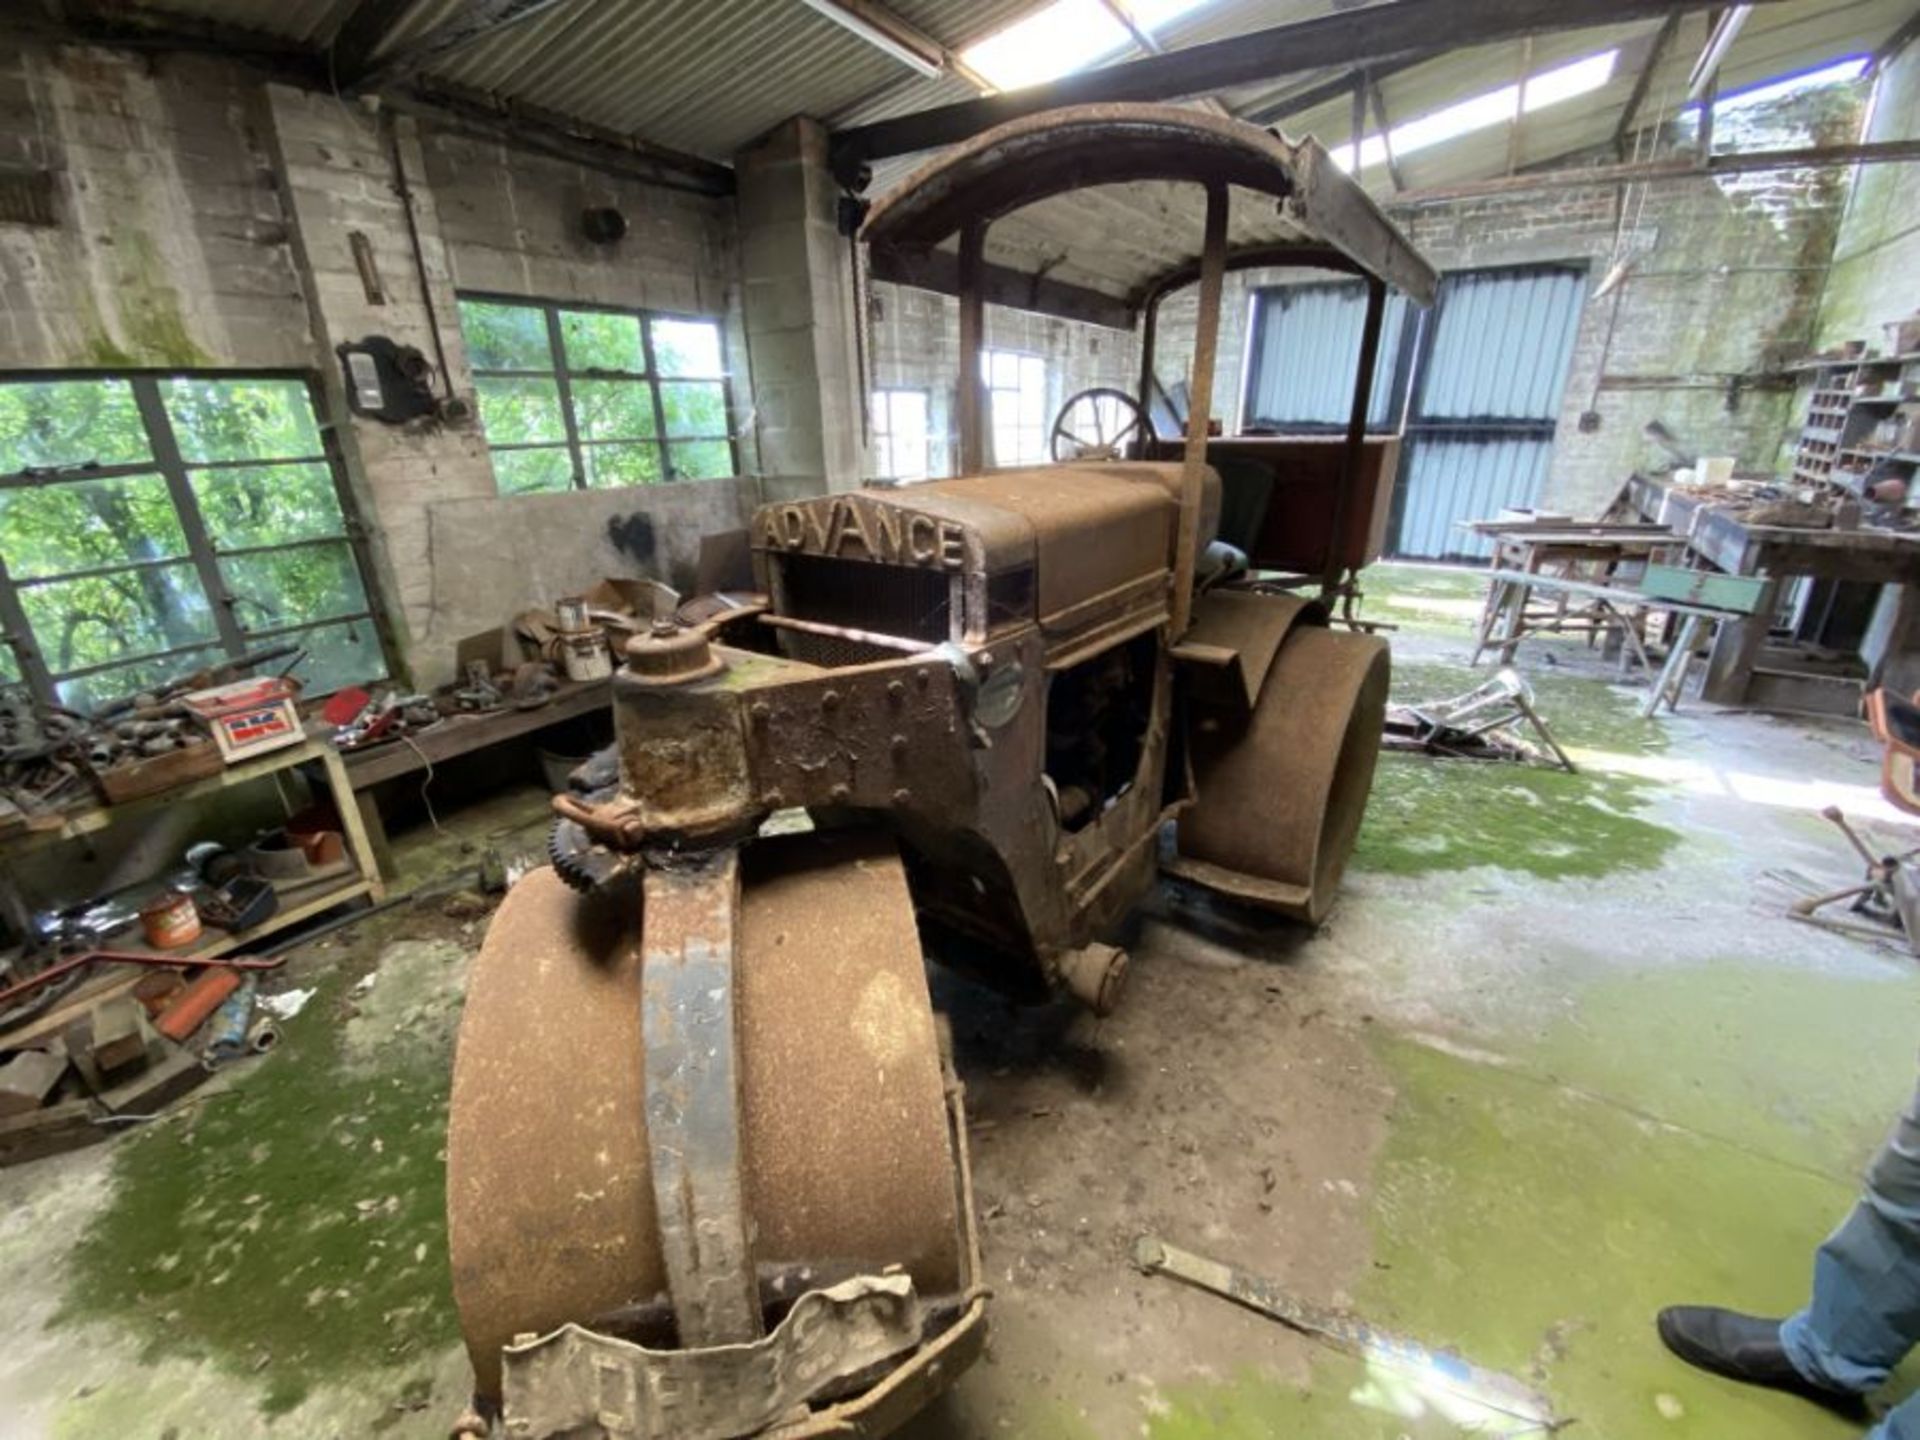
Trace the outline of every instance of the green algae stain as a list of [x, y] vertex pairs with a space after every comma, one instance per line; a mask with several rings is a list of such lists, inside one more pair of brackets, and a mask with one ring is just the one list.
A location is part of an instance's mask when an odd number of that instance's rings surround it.
[[[1259, 1374], [1243, 1374], [1226, 1383], [1170, 1387], [1162, 1393], [1163, 1410], [1150, 1418], [1145, 1431], [1150, 1440], [1271, 1440], [1279, 1435], [1314, 1440], [1482, 1440], [1501, 1432], [1487, 1427], [1499, 1421], [1484, 1414], [1466, 1420], [1448, 1418], [1425, 1396], [1412, 1392], [1400, 1377], [1366, 1366], [1361, 1360], [1330, 1351], [1315, 1361], [1310, 1388], [1298, 1388]], [[1537, 1426], [1525, 1433], [1538, 1435]]]
[[[1358, 1316], [1509, 1374], [1542, 1391], [1580, 1433], [1622, 1440], [1672, 1436], [1676, 1440], [1828, 1440], [1860, 1432], [1814, 1408], [1697, 1374], [1670, 1358], [1655, 1339], [1651, 1319], [1661, 1306], [1693, 1299], [1785, 1314], [1804, 1298], [1813, 1248], [1852, 1202], [1854, 1174], [1912, 1083], [1911, 1038], [1920, 1010], [1920, 981], [1890, 968], [1886, 979], [1761, 970], [1730, 962], [1672, 971], [1637, 969], [1582, 986], [1577, 1014], [1539, 1034], [1515, 1034], [1511, 1066], [1479, 1063], [1380, 1031], [1372, 1043], [1395, 1082], [1396, 1104], [1374, 1179], [1374, 1263], [1355, 1289]], [[1146, 1430], [1152, 1440], [1237, 1440], [1296, 1434], [1320, 1440], [1446, 1440], [1489, 1433], [1479, 1421], [1447, 1416], [1445, 1400], [1349, 1356], [1324, 1351], [1304, 1390], [1261, 1373], [1165, 1389]]]
[[449, 1077], [446, 1036], [403, 1032], [359, 1058], [347, 1054], [343, 1020], [354, 1008], [349, 973], [329, 973], [303, 1013], [285, 1026], [283, 1044], [229, 1090], [209, 1096], [183, 1119], [128, 1138], [114, 1155], [112, 1200], [71, 1256], [66, 1301], [54, 1323], [103, 1322], [130, 1327], [143, 1339], [146, 1358], [200, 1360], [260, 1381], [265, 1415], [293, 1410], [319, 1382], [348, 1380], [434, 1354], [457, 1340], [446, 1264], [442, 1151]]
[[1360, 613], [1367, 622], [1394, 626], [1396, 631], [1414, 634], [1471, 636], [1477, 625], [1486, 589], [1485, 571], [1466, 568], [1391, 564], [1370, 566], [1361, 577], [1364, 599]]
[[[1664, 747], [1658, 723], [1640, 720], [1633, 699], [1589, 678], [1531, 676], [1537, 705], [1559, 743], [1575, 753], [1580, 773], [1513, 764], [1464, 761], [1408, 754], [1383, 754], [1352, 863], [1357, 870], [1407, 875], [1490, 866], [1551, 879], [1603, 876], [1626, 870], [1658, 868], [1680, 837], [1642, 816], [1660, 792], [1655, 781], [1607, 769], [1609, 757], [1639, 757]], [[1419, 664], [1395, 667], [1395, 703], [1410, 704], [1459, 696], [1490, 679], [1492, 671], [1453, 665]]]
[[1581, 990], [1577, 1018], [1565, 1020], [1523, 1049], [1526, 1068], [1552, 1081], [1612, 1100], [1673, 1125], [1845, 1181], [1859, 1173], [1912, 1091], [1914, 1035], [1920, 1032], [1920, 980], [1903, 961], [1886, 964], [1877, 975], [1860, 976], [1760, 967], [1731, 961], [1706, 967], [1627, 970], [1603, 976]]
[[1365, 821], [1351, 863], [1355, 870], [1408, 875], [1490, 866], [1550, 879], [1600, 877], [1628, 870], [1657, 868], [1680, 839], [1676, 833], [1637, 816], [1658, 790], [1652, 781], [1623, 776], [1598, 776], [1392, 755], [1382, 757]]
[[1367, 1316], [1544, 1387], [1561, 1413], [1591, 1435], [1816, 1440], [1859, 1432], [1792, 1399], [1758, 1393], [1693, 1372], [1664, 1353], [1653, 1331], [1652, 1318], [1664, 1304], [1702, 1300], [1785, 1314], [1804, 1298], [1812, 1250], [1853, 1199], [1852, 1185], [1747, 1149], [1678, 1129], [1517, 1070], [1471, 1062], [1395, 1036], [1375, 1042], [1397, 1085], [1392, 1128], [1375, 1180], [1375, 1270], [1359, 1296]]

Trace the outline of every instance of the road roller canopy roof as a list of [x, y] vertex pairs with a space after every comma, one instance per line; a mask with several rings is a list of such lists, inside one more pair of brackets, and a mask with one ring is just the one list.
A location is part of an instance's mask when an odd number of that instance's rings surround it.
[[1424, 306], [1433, 300], [1438, 276], [1363, 191], [1312, 139], [1296, 142], [1256, 126], [1193, 109], [1153, 104], [1109, 104], [1048, 111], [992, 129], [916, 173], [874, 207], [863, 228], [874, 278], [958, 294], [960, 232], [971, 226], [988, 227], [983, 251], [988, 299], [1018, 306], [1020, 285], [1070, 287], [1095, 303], [1102, 296], [1133, 316], [1165, 292], [1197, 278], [1202, 248], [1202, 186], [1229, 186], [1228, 269], [1299, 264], [1375, 276]]

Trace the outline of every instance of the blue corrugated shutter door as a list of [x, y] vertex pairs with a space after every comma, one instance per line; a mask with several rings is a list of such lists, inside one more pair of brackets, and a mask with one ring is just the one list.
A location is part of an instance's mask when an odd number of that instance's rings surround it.
[[[1243, 428], [1295, 432], [1344, 428], [1348, 422], [1365, 318], [1365, 287], [1356, 282], [1268, 287], [1258, 292]], [[1380, 356], [1370, 401], [1370, 425], [1375, 428], [1391, 428], [1397, 418], [1393, 410], [1400, 354], [1410, 307], [1403, 296], [1391, 294], [1383, 317]]]
[[1554, 430], [1585, 297], [1586, 273], [1573, 267], [1457, 272], [1443, 278], [1438, 309], [1430, 328], [1396, 495], [1392, 553], [1406, 559], [1485, 559], [1490, 552], [1484, 541], [1460, 529], [1462, 522], [1536, 504], [1551, 462]]

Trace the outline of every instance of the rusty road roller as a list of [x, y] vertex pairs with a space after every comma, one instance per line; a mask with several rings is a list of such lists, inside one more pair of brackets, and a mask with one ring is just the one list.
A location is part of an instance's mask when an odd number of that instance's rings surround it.
[[[1379, 546], [1397, 439], [1367, 427], [1387, 289], [1430, 303], [1435, 275], [1322, 149], [1194, 110], [1135, 104], [1058, 111], [1004, 125], [951, 152], [866, 213], [856, 248], [866, 275], [960, 291], [964, 376], [979, 376], [985, 279], [1017, 263], [1021, 220], [1089, 186], [1132, 186], [1167, 213], [1204, 213], [1199, 242], [1131, 287], [1146, 352], [1139, 396], [1099, 397], [1116, 429], [1040, 468], [994, 468], [987, 453], [981, 384], [959, 386], [957, 416], [963, 478], [769, 503], [752, 518], [752, 585], [697, 599], [630, 640], [613, 684], [616, 743], [556, 799], [551, 868], [528, 875], [503, 902], [475, 964], [458, 1041], [447, 1157], [452, 1276], [477, 1394], [467, 1433], [699, 1439], [887, 1434], [966, 1368], [984, 1344], [986, 1302], [970, 1189], [962, 1095], [928, 995], [923, 955], [1029, 996], [1069, 993], [1100, 1013], [1114, 1006], [1128, 962], [1108, 938], [1164, 871], [1277, 914], [1316, 923], [1331, 905], [1370, 791], [1389, 685], [1387, 645], [1328, 623]], [[1197, 283], [1201, 294], [1188, 393], [1209, 396], [1224, 273], [1253, 265], [1327, 269], [1352, 277], [1366, 296], [1347, 434], [1214, 439], [1204, 399], [1174, 435], [1159, 434], [1152, 337], [1161, 296]], [[998, 253], [987, 228], [1003, 219], [1014, 239]]]

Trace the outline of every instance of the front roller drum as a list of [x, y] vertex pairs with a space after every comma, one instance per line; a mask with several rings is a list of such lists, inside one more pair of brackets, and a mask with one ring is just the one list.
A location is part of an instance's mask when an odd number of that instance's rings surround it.
[[[882, 1434], [966, 1366], [982, 1339], [958, 1094], [945, 1080], [904, 873], [891, 840], [873, 835], [800, 835], [751, 844], [741, 855], [730, 927], [733, 1065], [724, 1071], [735, 1102], [732, 1192], [697, 1173], [701, 1155], [681, 1153], [708, 1130], [675, 1129], [669, 1154], [648, 1133], [667, 1083], [649, 1062], [642, 1035], [663, 1036], [658, 989], [643, 994], [646, 954], [660, 955], [672, 908], [650, 887], [657, 915], [644, 917], [640, 883], [631, 881], [582, 897], [545, 869], [522, 880], [498, 911], [472, 971], [456, 1055], [448, 1139], [449, 1240], [455, 1301], [482, 1401], [496, 1407], [502, 1395], [502, 1349], [569, 1327], [716, 1355], [775, 1331], [799, 1297], [897, 1269], [933, 1318], [919, 1350], [827, 1398], [858, 1433]], [[703, 1285], [733, 1260], [731, 1245], [744, 1244], [742, 1283], [759, 1313], [692, 1313], [686, 1263], [694, 1250]], [[687, 1193], [737, 1200], [733, 1216], [691, 1205], [692, 1240], [660, 1221]], [[658, 1423], [600, 1434], [681, 1434]], [[517, 1431], [509, 1388], [507, 1434]]]
[[1178, 819], [1177, 854], [1164, 867], [1172, 873], [1241, 900], [1317, 924], [1332, 905], [1365, 813], [1380, 749], [1390, 681], [1389, 647], [1378, 639], [1304, 624], [1291, 630], [1264, 680], [1251, 714], [1196, 705], [1191, 744], [1197, 800]]

